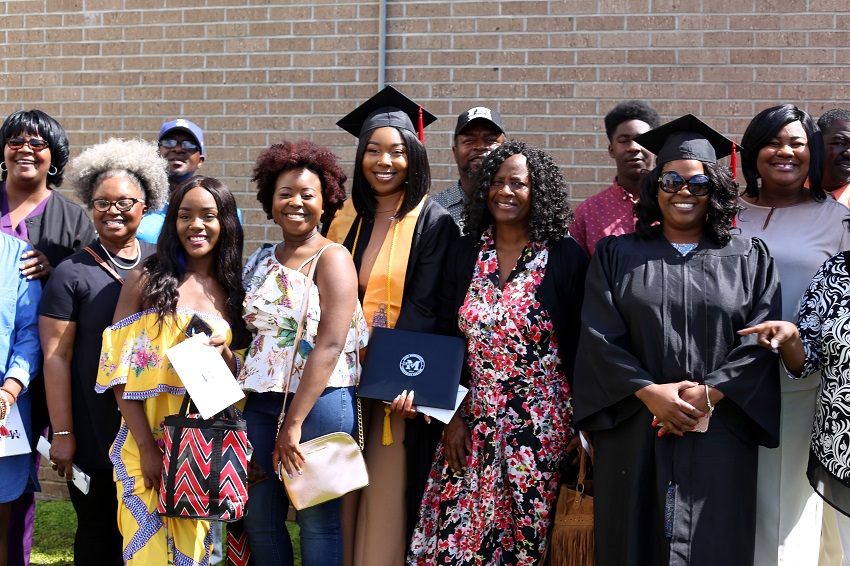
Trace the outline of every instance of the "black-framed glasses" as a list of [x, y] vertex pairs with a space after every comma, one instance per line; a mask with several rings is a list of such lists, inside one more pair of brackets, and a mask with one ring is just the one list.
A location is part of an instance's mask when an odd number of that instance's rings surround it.
[[674, 171], [667, 171], [662, 174], [659, 180], [659, 187], [665, 192], [672, 194], [679, 193], [686, 185], [690, 193], [695, 196], [706, 196], [711, 190], [711, 181], [705, 174], [697, 174], [686, 180], [678, 173]]
[[11, 138], [7, 140], [6, 144], [11, 150], [20, 150], [24, 145], [28, 145], [33, 152], [40, 152], [48, 148], [49, 146], [48, 142], [39, 138], [32, 138], [28, 140], [23, 138], [15, 137], [17, 138]]
[[159, 147], [169, 149], [175, 149], [178, 145], [184, 150], [191, 152], [199, 151], [200, 148], [199, 145], [191, 141], [187, 140], [180, 142], [174, 139], [170, 139], [166, 138], [159, 141], [158, 143]]
[[95, 199], [91, 201], [92, 207], [99, 212], [107, 212], [113, 204], [119, 212], [125, 212], [131, 209], [137, 202], [145, 202], [140, 199], [127, 197], [129, 198], [123, 198], [116, 201], [110, 201], [106, 199]]

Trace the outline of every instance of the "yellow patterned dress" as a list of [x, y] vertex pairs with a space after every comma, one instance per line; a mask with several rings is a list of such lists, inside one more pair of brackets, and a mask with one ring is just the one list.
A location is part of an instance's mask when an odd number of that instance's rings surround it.
[[[96, 391], [102, 394], [117, 385], [124, 384], [124, 399], [143, 401], [146, 418], [152, 434], [159, 445], [163, 448], [163, 421], [165, 416], [178, 413], [185, 391], [183, 384], [165, 356], [166, 350], [185, 339], [183, 331], [194, 313], [200, 316], [219, 334], [231, 340], [229, 324], [217, 315], [178, 308], [174, 320], [165, 321], [160, 328], [156, 313], [149, 311], [137, 313], [118, 322], [104, 331], [102, 349]], [[123, 538], [123, 558], [126, 564], [192, 566], [208, 565], [211, 542], [210, 525], [207, 521], [161, 517], [156, 513], [158, 493], [156, 489], [146, 489], [142, 475], [139, 449], [124, 419], [110, 452], [118, 494], [118, 526]]]

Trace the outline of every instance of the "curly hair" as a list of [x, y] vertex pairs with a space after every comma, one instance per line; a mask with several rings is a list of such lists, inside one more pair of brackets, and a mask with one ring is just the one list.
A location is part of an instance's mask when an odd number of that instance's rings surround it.
[[175, 313], [179, 294], [177, 288], [185, 273], [185, 256], [176, 227], [180, 206], [187, 192], [197, 187], [207, 190], [216, 201], [220, 231], [216, 247], [211, 253], [216, 254], [214, 269], [215, 278], [227, 296], [226, 309], [232, 335], [231, 346], [235, 349], [247, 346], [251, 338], [242, 315], [242, 305], [244, 294], [241, 277], [242, 263], [243, 231], [237, 215], [235, 198], [225, 184], [213, 177], [194, 176], [177, 187], [171, 199], [157, 244], [157, 252], [143, 262], [144, 286], [142, 297], [142, 310], [153, 309], [157, 314], [161, 324], [167, 318]]
[[506, 160], [513, 155], [521, 154], [526, 157], [528, 173], [531, 183], [531, 207], [528, 219], [529, 237], [531, 241], [542, 242], [563, 238], [567, 233], [567, 228], [572, 219], [572, 212], [569, 202], [567, 188], [561, 171], [547, 152], [517, 140], [509, 140], [494, 150], [482, 161], [475, 179], [472, 192], [464, 208], [463, 217], [467, 232], [479, 238], [494, 220], [488, 205], [488, 198], [492, 179]]
[[320, 179], [322, 192], [323, 212], [321, 219], [323, 225], [328, 224], [343, 205], [346, 196], [344, 185], [347, 178], [339, 164], [337, 156], [327, 148], [307, 140], [294, 141], [296, 142], [285, 141], [271, 146], [260, 153], [254, 167], [252, 180], [258, 186], [257, 199], [270, 220], [272, 216], [272, 204], [277, 180], [282, 173], [294, 169], [308, 169]]
[[[44, 112], [36, 109], [27, 111], [17, 111], [8, 116], [0, 129], [0, 147], [5, 147], [8, 139], [22, 134], [37, 135], [43, 138], [48, 144], [51, 154], [51, 167], [55, 168], [55, 173], [48, 172], [47, 184], [57, 187], [62, 186], [64, 170], [69, 158], [69, 140], [64, 128], [53, 118]], [[5, 181], [7, 174], [4, 170], [0, 179]]]
[[821, 132], [825, 132], [831, 128], [834, 121], [836, 120], [850, 123], [850, 110], [839, 108], [827, 110], [817, 121], [817, 125]]
[[743, 174], [746, 182], [745, 195], [757, 199], [759, 194], [757, 161], [760, 150], [772, 140], [784, 126], [792, 122], [800, 121], [807, 135], [810, 158], [808, 177], [810, 194], [813, 200], [820, 201], [827, 199], [821, 183], [824, 157], [824, 146], [820, 129], [808, 113], [791, 104], [784, 104], [765, 109], [755, 116], [748, 126], [741, 140], [742, 151], [741, 158]]
[[[419, 203], [429, 192], [431, 180], [429, 161], [425, 147], [413, 133], [403, 128], [395, 128], [401, 136], [407, 151], [408, 165], [405, 194], [398, 212], [393, 218], [401, 218], [416, 207]], [[354, 171], [352, 185], [352, 200], [355, 210], [362, 216], [368, 219], [374, 218], [377, 201], [363, 172], [363, 160], [368, 143], [374, 130], [370, 130], [367, 135], [363, 135], [359, 140], [354, 163]]]
[[[716, 244], [724, 246], [730, 241], [734, 218], [740, 208], [737, 203], [738, 185], [732, 178], [730, 169], [713, 163], [703, 163], [704, 172], [710, 181], [709, 199], [704, 231], [705, 235]], [[639, 202], [633, 207], [636, 218], [636, 235], [645, 238], [651, 238], [662, 230], [663, 217], [658, 203], [659, 179], [664, 166], [658, 166], [642, 179]]]
[[91, 209], [91, 198], [97, 186], [107, 178], [122, 176], [131, 180], [143, 193], [146, 207], [152, 210], [159, 210], [164, 206], [169, 189], [166, 168], [166, 162], [159, 154], [156, 144], [138, 139], [128, 140], [111, 138], [105, 142], [92, 146], [73, 159], [71, 164], [72, 170], [69, 180], [75, 190], [76, 196]]
[[660, 121], [658, 113], [645, 101], [637, 100], [631, 100], [620, 103], [606, 114], [604, 120], [607, 138], [611, 142], [616, 129], [621, 123], [632, 120], [639, 120], [644, 122], [649, 125], [651, 130], [658, 127]]

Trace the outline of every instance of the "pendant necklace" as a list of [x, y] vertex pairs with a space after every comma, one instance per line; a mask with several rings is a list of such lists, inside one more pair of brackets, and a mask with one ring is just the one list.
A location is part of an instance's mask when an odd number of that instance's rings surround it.
[[134, 261], [131, 265], [126, 266], [119, 263], [115, 259], [106, 248], [100, 240], [98, 240], [99, 246], [103, 249], [107, 256], [110, 261], [118, 268], [124, 270], [129, 270], [135, 267], [139, 264], [141, 256], [139, 243], [138, 239], [134, 239], [135, 243], [135, 249], [136, 253], [135, 260], [129, 259], [126, 261]]

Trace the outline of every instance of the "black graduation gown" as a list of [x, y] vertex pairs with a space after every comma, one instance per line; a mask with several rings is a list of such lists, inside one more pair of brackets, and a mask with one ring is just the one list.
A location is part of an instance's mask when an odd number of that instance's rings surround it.
[[[594, 480], [596, 553], [599, 566], [648, 565], [752, 565], [755, 523], [755, 490], [759, 445], [778, 446], [780, 402], [777, 355], [756, 345], [754, 336], [741, 338], [736, 331], [762, 321], [781, 317], [778, 276], [767, 248], [761, 241], [736, 236], [723, 248], [704, 239], [695, 251], [682, 257], [661, 234], [646, 240], [634, 234], [605, 238], [599, 245], [588, 272], [574, 382], [573, 410], [577, 428], [592, 431], [595, 445]], [[717, 404], [708, 432], [658, 438], [651, 425], [652, 415], [634, 393], [648, 384], [677, 382], [688, 379], [710, 385], [727, 395]], [[670, 482], [677, 486], [672, 540], [665, 536], [665, 499]]]

